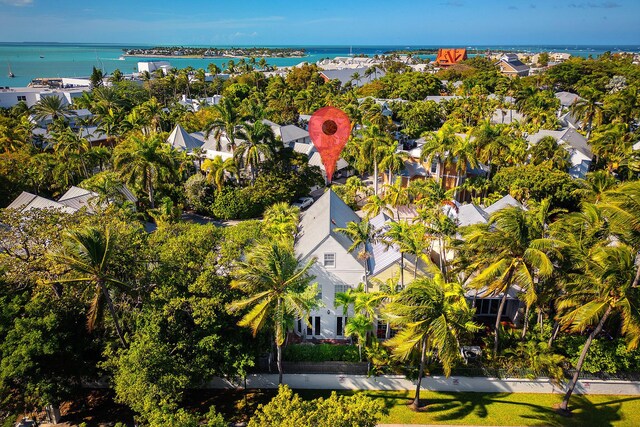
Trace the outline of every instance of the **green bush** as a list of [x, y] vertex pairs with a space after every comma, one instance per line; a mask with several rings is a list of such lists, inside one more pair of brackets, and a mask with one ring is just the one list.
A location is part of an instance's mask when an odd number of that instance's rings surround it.
[[227, 220], [230, 219], [245, 219], [254, 218], [260, 215], [263, 210], [263, 206], [259, 204], [254, 204], [249, 196], [250, 188], [242, 189], [227, 188], [215, 195], [215, 199], [211, 207], [211, 213], [214, 217]]
[[[587, 373], [606, 373], [612, 375], [627, 372], [638, 372], [640, 369], [640, 350], [627, 350], [626, 342], [622, 339], [612, 339], [601, 338], [594, 339], [587, 354], [582, 370]], [[559, 352], [565, 353], [574, 368], [576, 365], [581, 351], [586, 340], [584, 336], [571, 336], [560, 337], [555, 345]]]
[[283, 354], [283, 360], [293, 362], [312, 362], [335, 361], [358, 362], [359, 358], [357, 346], [351, 345], [343, 345], [321, 344], [316, 345], [308, 344], [295, 344], [285, 347]]

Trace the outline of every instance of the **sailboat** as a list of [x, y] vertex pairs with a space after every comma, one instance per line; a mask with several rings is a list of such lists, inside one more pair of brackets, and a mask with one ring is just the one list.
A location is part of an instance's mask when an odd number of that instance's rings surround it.
[[8, 77], [10, 78], [14, 78], [15, 76], [11, 69], [10, 63], [8, 63]]

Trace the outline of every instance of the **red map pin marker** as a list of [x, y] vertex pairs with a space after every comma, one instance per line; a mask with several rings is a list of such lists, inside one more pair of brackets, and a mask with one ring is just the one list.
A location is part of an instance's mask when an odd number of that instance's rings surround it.
[[313, 143], [320, 154], [327, 176], [328, 181], [330, 184], [338, 160], [342, 151], [348, 140], [351, 130], [351, 126], [350, 121], [346, 113], [339, 109], [334, 107], [325, 107], [316, 111], [310, 118], [309, 123], [308, 130]]

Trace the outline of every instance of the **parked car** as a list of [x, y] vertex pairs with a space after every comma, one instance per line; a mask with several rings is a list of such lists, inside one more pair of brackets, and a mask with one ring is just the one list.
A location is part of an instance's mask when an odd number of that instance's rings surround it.
[[17, 425], [14, 426], [19, 427], [36, 427], [37, 425], [36, 421], [27, 418], [23, 418], [22, 420], [15, 424]]
[[314, 199], [311, 197], [302, 197], [292, 204], [292, 206], [298, 207], [301, 211], [309, 207], [314, 203]]

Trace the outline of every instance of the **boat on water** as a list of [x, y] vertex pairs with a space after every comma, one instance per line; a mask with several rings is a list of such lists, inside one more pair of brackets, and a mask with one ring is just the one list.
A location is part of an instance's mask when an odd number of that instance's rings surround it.
[[8, 64], [8, 77], [10, 78], [14, 78], [15, 76], [16, 75], [12, 72], [10, 64]]
[[45, 57], [42, 55], [38, 56], [42, 59]]
[[121, 56], [117, 59], [123, 61], [127, 59], [123, 56]]

